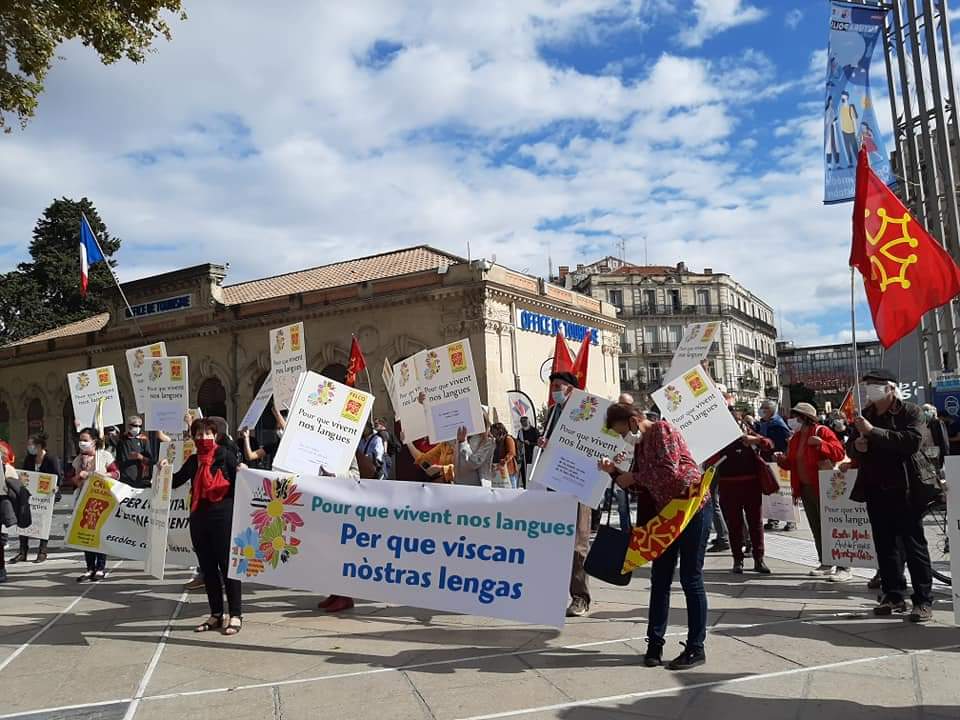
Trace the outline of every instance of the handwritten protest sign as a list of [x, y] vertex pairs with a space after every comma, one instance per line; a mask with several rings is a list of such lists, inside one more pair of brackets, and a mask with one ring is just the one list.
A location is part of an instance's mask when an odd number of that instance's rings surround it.
[[307, 371], [307, 364], [303, 322], [275, 329], [270, 331], [270, 348], [272, 375], [273, 396], [278, 408], [284, 410], [289, 408], [301, 374]]
[[21, 483], [30, 493], [30, 507], [32, 524], [26, 528], [17, 528], [17, 534], [21, 537], [34, 538], [44, 540], [49, 540], [53, 518], [58, 480], [56, 475], [19, 470], [18, 475]]
[[128, 370], [130, 375], [134, 393], [137, 412], [142, 413], [146, 411], [146, 377], [150, 371], [149, 358], [167, 357], [165, 342], [160, 342], [149, 345], [128, 349], [125, 353]]
[[820, 490], [820, 505], [823, 564], [850, 567], [877, 568], [877, 561], [872, 529], [865, 504], [849, 500], [857, 477], [857, 471], [849, 470], [845, 473], [827, 470], [819, 472]]
[[742, 432], [730, 413], [721, 394], [709, 376], [698, 366], [689, 370], [651, 395], [660, 410], [663, 418], [677, 427], [684, 437], [694, 460], [699, 463], [703, 463], [718, 451], [740, 437]]
[[310, 477], [241, 469], [238, 474], [234, 507], [230, 577], [249, 582], [365, 598], [390, 603], [560, 627], [564, 620], [576, 515], [576, 500], [569, 495], [439, 485]]
[[576, 389], [568, 398], [546, 446], [539, 458], [532, 477], [533, 484], [539, 486], [544, 485], [556, 491], [574, 495], [585, 505], [595, 507], [602, 501], [605, 490], [611, 483], [610, 476], [598, 469], [598, 462], [602, 457], [612, 458], [628, 452], [627, 445], [619, 434], [608, 429], [605, 423], [607, 409], [612, 402]]
[[154, 358], [149, 361], [149, 371], [146, 376], [145, 429], [173, 434], [181, 433], [184, 428], [184, 420], [189, 408], [188, 358], [184, 356]]
[[769, 463], [770, 467], [779, 484], [779, 492], [769, 495], [764, 495], [762, 499], [762, 518], [792, 523], [797, 523], [799, 519], [798, 507], [793, 501], [790, 479], [790, 472], [781, 468], [775, 463]]
[[303, 373], [293, 396], [286, 427], [273, 462], [273, 467], [289, 472], [308, 474], [319, 474], [321, 468], [332, 474], [345, 474], [349, 468], [373, 405], [373, 395], [342, 384], [314, 372]]
[[678, 377], [688, 370], [697, 366], [708, 356], [711, 345], [718, 339], [721, 324], [716, 322], [690, 324], [685, 329], [683, 337], [675, 351], [666, 377], [668, 381]]
[[424, 407], [419, 398], [422, 388], [419, 379], [419, 369], [428, 351], [423, 351], [394, 365], [393, 371], [395, 394], [395, 401], [394, 409], [400, 421], [405, 438], [409, 442], [427, 437], [428, 433], [427, 421]]
[[238, 426], [240, 428], [254, 428], [259, 421], [270, 400], [273, 392], [272, 379], [272, 374], [268, 374], [262, 384]]
[[70, 373], [67, 376], [74, 413], [76, 431], [89, 427], [97, 427], [99, 407], [102, 401], [102, 425], [123, 425], [124, 421], [115, 373], [113, 365]]
[[428, 435], [432, 443], [456, 439], [458, 428], [466, 426], [468, 435], [482, 433], [485, 428], [477, 381], [476, 369], [468, 338], [427, 351], [423, 356], [422, 363], [418, 362], [422, 389], [426, 396], [424, 406], [426, 414]]

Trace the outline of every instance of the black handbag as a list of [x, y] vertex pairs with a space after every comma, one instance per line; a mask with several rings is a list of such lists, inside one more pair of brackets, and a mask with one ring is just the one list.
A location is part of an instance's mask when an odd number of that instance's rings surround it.
[[600, 525], [593, 543], [584, 562], [584, 569], [587, 574], [595, 578], [617, 586], [627, 586], [632, 578], [632, 573], [623, 574], [622, 570], [632, 536], [632, 530], [625, 531], [611, 525], [614, 484], [612, 483], [606, 503], [607, 523]]

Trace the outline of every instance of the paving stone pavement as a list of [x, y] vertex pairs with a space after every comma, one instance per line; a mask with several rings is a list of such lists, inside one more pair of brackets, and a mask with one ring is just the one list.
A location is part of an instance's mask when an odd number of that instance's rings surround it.
[[[207, 612], [203, 592], [181, 593], [189, 573], [175, 571], [164, 584], [146, 577], [137, 563], [115, 562], [107, 582], [78, 586], [81, 554], [54, 549], [47, 564], [8, 566], [10, 581], [0, 587], [0, 720], [256, 719], [295, 720], [299, 718], [472, 720], [503, 718], [585, 720], [644, 718], [908, 720], [960, 718], [960, 628], [954, 627], [949, 593], [939, 594], [933, 624], [913, 627], [901, 618], [875, 620], [870, 613], [873, 597], [862, 577], [849, 584], [834, 584], [807, 577], [814, 545], [802, 528], [795, 533], [769, 533], [768, 553], [772, 576], [730, 575], [730, 557], [709, 555], [706, 570], [711, 625], [705, 666], [683, 674], [642, 668], [649, 575], [641, 570], [625, 589], [593, 582], [594, 602], [590, 617], [569, 621], [563, 631], [362, 601], [353, 612], [331, 618], [316, 609], [317, 596], [246, 584], [244, 629], [237, 637], [191, 631]], [[667, 653], [679, 653], [684, 635], [685, 605], [677, 582]]]

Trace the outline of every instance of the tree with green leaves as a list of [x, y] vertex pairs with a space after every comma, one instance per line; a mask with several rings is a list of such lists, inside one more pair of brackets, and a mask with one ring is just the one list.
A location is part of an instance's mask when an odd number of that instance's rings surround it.
[[0, 341], [4, 344], [103, 312], [107, 306], [107, 300], [116, 292], [111, 272], [103, 262], [90, 267], [87, 298], [80, 295], [80, 262], [79, 245], [81, 214], [85, 214], [109, 263], [115, 265], [111, 258], [119, 248], [122, 241], [110, 235], [92, 203], [85, 197], [79, 201], [63, 198], [54, 201], [44, 212], [35, 227], [29, 249], [31, 261], [22, 263], [15, 269], [0, 276]]
[[16, 115], [22, 127], [34, 115], [39, 95], [43, 92], [45, 78], [55, 58], [58, 45], [77, 38], [86, 46], [92, 46], [105, 65], [125, 58], [137, 63], [143, 62], [156, 37], [171, 38], [170, 27], [161, 14], [166, 11], [181, 19], [185, 19], [180, 0], [78, 0], [67, 2], [60, 0], [0, 0], [0, 128], [11, 131], [3, 115]]

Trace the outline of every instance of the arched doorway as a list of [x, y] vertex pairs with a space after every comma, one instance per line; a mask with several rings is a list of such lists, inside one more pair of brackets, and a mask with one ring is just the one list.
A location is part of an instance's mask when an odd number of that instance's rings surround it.
[[39, 398], [34, 398], [28, 403], [27, 410], [27, 437], [43, 432], [44, 428], [44, 409], [42, 403]]
[[8, 406], [5, 402], [0, 402], [0, 438], [8, 442], [10, 439], [10, 414]]
[[227, 418], [226, 391], [219, 379], [214, 376], [203, 381], [199, 388], [197, 398], [197, 403], [202, 412], [204, 417], [219, 416], [217, 417]]
[[340, 383], [345, 383], [347, 367], [339, 363], [333, 363], [324, 367], [320, 372], [321, 375]]

